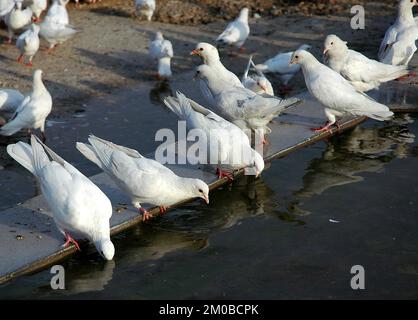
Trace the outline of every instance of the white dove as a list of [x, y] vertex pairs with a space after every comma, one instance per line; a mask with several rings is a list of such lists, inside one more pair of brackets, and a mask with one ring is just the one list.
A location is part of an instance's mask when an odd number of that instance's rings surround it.
[[156, 6], [155, 0], [135, 0], [135, 12], [136, 16], [140, 16], [140, 17], [144, 16], [149, 21], [151, 21], [153, 15], [155, 10]]
[[329, 130], [333, 124], [337, 122], [337, 117], [342, 117], [346, 115], [364, 116], [381, 121], [392, 119], [393, 114], [388, 107], [375, 101], [365, 94], [357, 90], [345, 79], [338, 73], [321, 63], [309, 52], [302, 50], [298, 50], [292, 55], [291, 63], [296, 63], [301, 65], [306, 85], [311, 95], [317, 99], [325, 108], [325, 113], [329, 121], [323, 127], [312, 129], [316, 132], [321, 132]]
[[5, 89], [0, 89], [0, 113], [5, 114], [10, 116], [14, 114], [16, 110], [22, 102], [24, 98], [24, 95], [17, 90], [11, 89], [7, 89], [3, 88]]
[[30, 7], [33, 13], [34, 17], [35, 17], [34, 22], [40, 22], [41, 13], [47, 9], [48, 1], [46, 0], [32, 0]]
[[14, 8], [15, 4], [14, 0], [0, 0], [0, 20], [2, 19]]
[[[300, 65], [295, 65], [289, 64], [294, 51], [290, 51], [292, 52], [280, 53], [274, 57], [269, 59], [263, 63], [255, 66], [256, 69], [265, 73], [276, 73], [279, 77], [282, 83], [284, 91], [288, 91], [292, 89], [288, 85], [289, 81], [294, 77], [296, 73], [298, 73], [300, 69]], [[297, 50], [308, 50], [312, 47], [306, 44], [302, 44]]]
[[163, 78], [168, 78], [172, 76], [171, 67], [171, 60], [174, 56], [172, 44], [169, 40], [164, 39], [162, 32], [157, 32], [154, 40], [150, 42], [149, 53], [153, 59], [158, 60], [158, 77]]
[[72, 243], [80, 250], [78, 243], [73, 237], [88, 238], [94, 245], [103, 258], [107, 260], [112, 260], [115, 252], [114, 246], [110, 239], [110, 220], [112, 213], [112, 206], [110, 200], [96, 185], [79, 171], [38, 140], [32, 134], [31, 139], [31, 145], [21, 142], [7, 146], [7, 153], [35, 176], [39, 182], [43, 194], [52, 212], [54, 220], [59, 230], [66, 237], [65, 247]]
[[399, 33], [412, 26], [417, 26], [413, 16], [412, 9], [414, 6], [418, 5], [418, 0], [399, 0], [398, 7], [398, 13], [397, 18], [394, 24], [389, 27], [385, 34], [384, 38], [381, 43], [378, 54], [379, 61], [383, 62], [387, 54], [390, 47], [396, 40]]
[[272, 86], [270, 82], [264, 75], [261, 71], [257, 70], [257, 75], [248, 76], [251, 67], [256, 68], [252, 60], [252, 56], [250, 56], [248, 64], [241, 81], [244, 87], [258, 94], [267, 94], [274, 97], [274, 91]]
[[0, 135], [10, 136], [22, 129], [40, 129], [43, 141], [45, 141], [46, 137], [44, 132], [45, 130], [45, 122], [47, 117], [51, 111], [52, 107], [52, 98], [42, 81], [42, 70], [35, 70], [33, 77], [33, 90], [28, 96], [24, 98], [10, 121], [0, 128]]
[[16, 32], [21, 30], [30, 25], [32, 21], [32, 11], [29, 6], [22, 11], [22, 0], [15, 0], [15, 6], [8, 14], [5, 18], [5, 20], [8, 30], [8, 38], [7, 43], [11, 43], [14, 35]]
[[250, 33], [250, 29], [248, 23], [249, 8], [243, 8], [240, 12], [239, 16], [232, 22], [230, 22], [224, 31], [217, 37], [216, 42], [221, 45], [233, 45], [242, 50], [243, 50], [243, 46]]
[[69, 24], [69, 20], [68, 13], [65, 7], [69, 0], [54, 0], [53, 4], [49, 9], [43, 21], [40, 25], [40, 36], [44, 38], [49, 44], [49, 51], [53, 50], [57, 45], [62, 43], [69, 39], [73, 36], [78, 32], [74, 27]]
[[243, 87], [243, 86], [240, 80], [234, 73], [230, 71], [224, 66], [220, 60], [219, 52], [218, 52], [217, 48], [208, 43], [202, 42], [198, 43], [196, 47], [190, 54], [199, 56], [203, 61], [203, 63], [209, 66], [215, 70], [218, 75], [218, 77], [234, 86]]
[[145, 157], [135, 150], [124, 147], [94, 136], [90, 135], [88, 139], [90, 144], [77, 143], [77, 149], [88, 159], [93, 162], [98, 166], [130, 197], [135, 208], [139, 209], [143, 216], [144, 221], [148, 219], [152, 216], [140, 204], [144, 202], [159, 206], [161, 213], [165, 213], [168, 207], [183, 201], [195, 198], [202, 198], [209, 204], [209, 188], [207, 184], [199, 179], [186, 178], [178, 176], [172, 171], [163, 165], [156, 161]]
[[177, 91], [177, 98], [171, 97], [165, 98], [164, 102], [168, 108], [174, 112], [178, 117], [186, 122], [189, 130], [196, 129], [203, 133], [206, 138], [208, 154], [210, 158], [209, 164], [217, 166], [217, 173], [220, 178], [227, 177], [230, 181], [234, 177], [226, 170], [235, 170], [243, 168], [247, 168], [247, 173], [250, 170], [257, 177], [264, 169], [264, 161], [262, 156], [252, 148], [248, 137], [240, 128], [224, 119], [185, 96], [181, 93]]
[[37, 52], [39, 48], [40, 43], [39, 36], [40, 27], [36, 24], [32, 24], [30, 29], [21, 34], [18, 38], [16, 42], [16, 47], [20, 50], [20, 54], [17, 60], [21, 64], [23, 61], [25, 56], [29, 57], [28, 58], [28, 62], [25, 66], [33, 66], [32, 61], [33, 57]]
[[417, 49], [416, 42], [418, 39], [418, 26], [414, 25], [399, 32], [396, 37], [395, 42], [389, 45], [386, 51], [386, 54], [382, 60], [383, 63], [398, 66], [403, 66], [407, 67], [409, 63]]
[[363, 92], [378, 88], [380, 84], [389, 81], [399, 78], [408, 74], [408, 71], [405, 66], [395, 66], [382, 63], [368, 58], [362, 54], [353, 50], [347, 48], [347, 42], [343, 41], [336, 35], [328, 35], [325, 40], [323, 53], [326, 57], [326, 63], [330, 68], [339, 73], [345, 78], [358, 90]]
[[[200, 78], [202, 92], [208, 99], [211, 105], [219, 114], [235, 124], [242, 129], [250, 128], [260, 133], [264, 138], [264, 133], [269, 133], [272, 131], [266, 126], [270, 121], [277, 116], [288, 107], [300, 101], [300, 99], [294, 98], [283, 100], [276, 97], [259, 95], [249, 89], [242, 87], [235, 87], [219, 79], [216, 73], [208, 65], [202, 65], [196, 68], [195, 78]], [[263, 139], [264, 144], [267, 141]]]

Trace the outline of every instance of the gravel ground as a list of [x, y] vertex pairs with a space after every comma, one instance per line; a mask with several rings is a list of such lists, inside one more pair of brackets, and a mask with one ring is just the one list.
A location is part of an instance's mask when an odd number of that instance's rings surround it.
[[[172, 62], [174, 77], [179, 74], [196, 66], [199, 60], [188, 55], [198, 41], [212, 41], [225, 27], [226, 21], [220, 19], [209, 23], [197, 25], [187, 25], [171, 24], [157, 21], [147, 22], [131, 17], [132, 8], [125, 5], [132, 1], [118, 0], [104, 0], [97, 5], [81, 5], [78, 10], [71, 4], [68, 9], [71, 23], [82, 30], [79, 34], [56, 49], [53, 53], [39, 52], [34, 59], [34, 68], [28, 68], [15, 62], [18, 52], [14, 45], [0, 44], [0, 87], [16, 88], [24, 92], [30, 91], [32, 71], [36, 68], [41, 68], [44, 72], [45, 82], [54, 99], [52, 118], [57, 117], [66, 112], [72, 112], [93, 96], [107, 94], [118, 88], [153, 81], [156, 68], [155, 62], [151, 60], [147, 53], [148, 42], [156, 30], [160, 30], [173, 42], [175, 57]], [[392, 21], [396, 10], [383, 2], [369, 3], [366, 8], [366, 29], [355, 31], [349, 27], [350, 16], [349, 9], [341, 11], [335, 15], [297, 15], [272, 17], [271, 10], [261, 13], [261, 19], [250, 18], [251, 34], [246, 44], [246, 52], [235, 57], [228, 56], [224, 51], [222, 55], [225, 65], [235, 72], [241, 75], [249, 55], [253, 53], [256, 64], [282, 51], [292, 50], [302, 43], [309, 43], [314, 45], [313, 53], [319, 58], [324, 37], [330, 33], [335, 33], [348, 41], [352, 48], [358, 49], [372, 57], [376, 56], [378, 46], [386, 29]], [[213, 10], [218, 10], [220, 1], [203, 1], [182, 1], [183, 5], [188, 4], [204, 3]], [[224, 15], [229, 17], [237, 14], [238, 9], [237, 3], [247, 3], [248, 1], [228, 1], [228, 11], [235, 7], [235, 12]], [[296, 90], [305, 88], [300, 74], [294, 82]], [[157, 20], [163, 20], [162, 8], [156, 16]], [[161, 0], [160, 3], [172, 4], [177, 1]], [[0, 35], [5, 36], [7, 30], [1, 29]], [[265, 4], [272, 1], [255, 1]], [[224, 14], [220, 12], [216, 19]], [[210, 5], [218, 2], [218, 6]], [[417, 66], [416, 59], [412, 61]], [[182, 21], [180, 16], [177, 22]]]

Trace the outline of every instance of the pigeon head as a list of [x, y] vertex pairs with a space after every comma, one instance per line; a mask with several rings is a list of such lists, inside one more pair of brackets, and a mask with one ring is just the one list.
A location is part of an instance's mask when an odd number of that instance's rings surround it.
[[15, 9], [17, 10], [21, 10], [22, 8], [22, 0], [16, 0], [15, 3]]
[[400, 0], [399, 3], [399, 7], [400, 11], [413, 10], [411, 9], [415, 6], [418, 6], [418, 1], [416, 0]]
[[158, 31], [159, 32], [156, 32], [155, 36], [155, 40], [163, 40], [164, 38], [162, 32]]
[[208, 205], [209, 203], [209, 188], [207, 184], [203, 181], [199, 179], [192, 179], [191, 190], [191, 195], [194, 197], [203, 199]]
[[100, 240], [95, 242], [95, 246], [98, 251], [103, 258], [107, 260], [112, 260], [114, 256], [115, 252], [115, 249], [113, 244], [110, 239], [102, 239]]
[[255, 78], [257, 86], [261, 88], [263, 91], [267, 93], [268, 87], [268, 80], [264, 77], [259, 76], [255, 77]]
[[315, 59], [312, 54], [307, 51], [303, 50], [298, 50], [293, 53], [293, 54], [290, 61], [290, 64], [298, 64], [302, 65], [312, 60], [313, 59]]
[[249, 9], [245, 7], [246, 8], [241, 9], [239, 16], [239, 20], [243, 20], [247, 21], [248, 20], [249, 10]]
[[347, 50], [347, 42], [346, 42], [342, 40], [337, 36], [333, 34], [327, 36], [324, 42], [324, 49], [323, 54], [327, 56], [327, 54], [331, 56]]
[[38, 69], [34, 72], [33, 77], [34, 81], [42, 80], [43, 71], [40, 69]]
[[192, 55], [196, 55], [202, 58], [202, 59], [205, 64], [209, 64], [212, 62], [221, 60], [220, 59], [219, 54], [217, 48], [210, 44], [208, 43], [202, 42], [197, 44], [196, 48], [190, 53]]

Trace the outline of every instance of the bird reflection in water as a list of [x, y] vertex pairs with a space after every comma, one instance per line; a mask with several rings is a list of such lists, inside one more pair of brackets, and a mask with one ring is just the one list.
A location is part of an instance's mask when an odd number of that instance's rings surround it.
[[330, 140], [321, 158], [313, 159], [310, 163], [303, 178], [303, 188], [293, 193], [295, 198], [288, 208], [291, 213], [298, 215], [305, 215], [310, 213], [301, 208], [305, 199], [321, 194], [328, 189], [337, 186], [358, 182], [364, 179], [360, 174], [366, 172], [378, 172], [382, 170], [384, 166], [393, 160], [406, 158], [411, 152], [409, 145], [415, 141], [415, 135], [410, 132], [408, 128], [408, 124], [413, 123], [414, 119], [408, 114], [403, 114], [396, 117], [389, 125], [376, 127], [366, 127], [358, 126], [351, 131]]

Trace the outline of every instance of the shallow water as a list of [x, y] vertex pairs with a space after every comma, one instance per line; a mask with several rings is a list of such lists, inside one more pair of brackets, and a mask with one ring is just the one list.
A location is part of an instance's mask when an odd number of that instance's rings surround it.
[[[191, 204], [115, 237], [116, 254], [114, 261], [105, 262], [94, 252], [84, 252], [63, 263], [66, 271], [66, 290], [51, 290], [49, 269], [0, 286], [0, 298], [123, 298], [146, 299], [227, 298], [418, 298], [418, 214], [417, 205], [418, 187], [416, 174], [418, 147], [415, 137], [418, 133], [418, 124], [416, 115], [405, 114], [386, 124], [369, 121], [354, 129], [328, 141], [318, 143], [272, 163], [259, 180], [245, 177], [212, 193], [210, 206]], [[176, 128], [175, 117], [161, 106], [160, 97], [169, 92], [170, 88], [153, 89], [145, 85], [116, 92], [114, 102], [106, 97], [95, 99], [72, 114], [50, 119], [48, 131], [49, 145], [88, 175], [99, 173], [98, 169], [77, 153], [73, 146], [75, 141], [84, 141], [89, 133], [138, 149], [143, 153], [151, 152], [158, 144], [151, 139], [159, 127]], [[3, 190], [13, 182], [13, 192], [0, 194], [0, 208], [6, 208], [37, 194], [36, 184], [26, 171], [6, 156], [3, 145], [0, 149], [0, 186]], [[350, 288], [351, 266], [363, 265], [366, 273], [366, 290], [356, 292]], [[187, 93], [192, 90], [179, 82], [172, 87], [180, 88]]]

